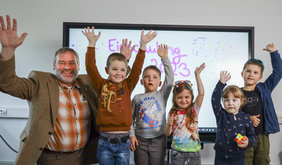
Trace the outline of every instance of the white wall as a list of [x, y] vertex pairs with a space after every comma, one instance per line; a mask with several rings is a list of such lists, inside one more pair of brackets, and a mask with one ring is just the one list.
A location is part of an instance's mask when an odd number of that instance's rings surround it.
[[[74, 0], [63, 1], [53, 0], [44, 1], [36, 0], [27, 0], [23, 1], [9, 0], [0, 0], [0, 15], [4, 16], [7, 14], [18, 19], [18, 29], [19, 33], [28, 32], [28, 35], [23, 45], [17, 49], [16, 54], [17, 65], [16, 72], [21, 76], [25, 77], [32, 70], [52, 71], [52, 59], [55, 51], [62, 46], [62, 22], [84, 22], [117, 23], [163, 24], [190, 25], [238, 26], [255, 26], [255, 57], [262, 59], [265, 63], [266, 68], [264, 74], [265, 78], [271, 73], [270, 60], [269, 55], [261, 50], [267, 43], [272, 42], [276, 43], [277, 48], [282, 51], [282, 38], [281, 34], [282, 24], [281, 20], [282, 12], [281, 8], [282, 1], [278, 0], [267, 1], [259, 0], [238, 0], [234, 1], [224, 0], [199, 0], [195, 1], [187, 0], [145, 0], [141, 1], [129, 0], [123, 0], [119, 1], [113, 0], [86, 0], [82, 1]], [[271, 145], [271, 156], [272, 164], [280, 164], [279, 156], [282, 152], [282, 133], [278, 133], [274, 135], [270, 135]], [[26, 102], [0, 93], [0, 108], [20, 108], [27, 107]], [[276, 88], [272, 95], [277, 112], [282, 115], [282, 104], [281, 100], [282, 82]], [[211, 144], [205, 145], [202, 154], [203, 163], [209, 163], [213, 162], [214, 152]], [[0, 143], [0, 156], [3, 151], [2, 143]]]

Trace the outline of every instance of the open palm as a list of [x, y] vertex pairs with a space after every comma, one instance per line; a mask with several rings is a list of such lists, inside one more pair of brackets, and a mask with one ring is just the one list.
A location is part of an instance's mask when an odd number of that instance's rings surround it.
[[24, 40], [27, 35], [27, 33], [23, 33], [20, 37], [18, 37], [17, 32], [17, 23], [16, 19], [13, 19], [13, 26], [11, 29], [11, 25], [10, 16], [7, 15], [6, 17], [7, 23], [7, 28], [5, 25], [4, 20], [2, 16], [0, 16], [1, 27], [0, 28], [0, 39], [2, 47], [3, 48], [11, 48], [15, 49], [16, 48], [22, 44]]
[[152, 40], [157, 36], [157, 32], [150, 30], [148, 33], [144, 34], [144, 30], [142, 30], [141, 37], [141, 42], [145, 43], [146, 44]]

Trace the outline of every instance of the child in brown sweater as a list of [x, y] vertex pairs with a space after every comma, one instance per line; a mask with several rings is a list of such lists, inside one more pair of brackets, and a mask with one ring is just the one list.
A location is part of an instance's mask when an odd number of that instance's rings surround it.
[[[106, 79], [102, 78], [97, 69], [95, 57], [95, 49], [96, 43], [102, 33], [95, 35], [93, 26], [91, 30], [89, 27], [84, 29], [83, 34], [87, 37], [89, 44], [86, 56], [86, 69], [89, 76], [92, 81], [94, 87], [99, 95], [99, 101], [98, 114], [96, 119], [96, 123], [99, 127], [100, 135], [98, 145], [97, 157], [100, 165], [129, 164], [130, 152], [129, 130], [132, 123], [131, 99], [130, 97], [133, 90], [139, 79], [144, 61], [146, 44], [156, 37], [157, 33], [152, 31], [151, 31], [144, 35], [144, 29], [141, 34], [141, 39], [140, 48], [129, 76], [126, 79], [127, 71], [127, 59], [123, 54], [117, 53], [112, 53], [107, 60], [106, 73], [110, 76]], [[122, 48], [127, 49], [132, 52], [130, 45], [127, 45], [127, 40], [123, 40]]]

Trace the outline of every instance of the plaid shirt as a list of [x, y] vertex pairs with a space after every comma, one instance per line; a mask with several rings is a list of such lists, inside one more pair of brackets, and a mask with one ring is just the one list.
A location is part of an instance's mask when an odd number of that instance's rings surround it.
[[90, 132], [90, 121], [91, 113], [87, 102], [79, 91], [79, 87], [76, 82], [73, 87], [69, 88], [60, 86], [59, 95], [59, 104], [58, 113], [56, 119], [54, 133], [50, 138], [47, 144], [46, 148], [50, 150], [57, 151], [61, 151], [65, 152], [78, 150], [85, 146], [87, 142]]

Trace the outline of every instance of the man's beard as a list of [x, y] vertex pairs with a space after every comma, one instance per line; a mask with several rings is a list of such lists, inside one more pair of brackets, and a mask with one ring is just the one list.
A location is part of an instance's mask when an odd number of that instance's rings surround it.
[[70, 72], [65, 70], [59, 71], [57, 69], [56, 74], [56, 75], [59, 81], [63, 82], [61, 83], [69, 84], [73, 83], [76, 79], [78, 74], [79, 73], [73, 70], [71, 72], [72, 76], [73, 74], [72, 78], [68, 78], [66, 79], [63, 75], [64, 72]]

